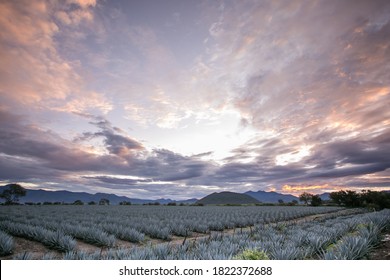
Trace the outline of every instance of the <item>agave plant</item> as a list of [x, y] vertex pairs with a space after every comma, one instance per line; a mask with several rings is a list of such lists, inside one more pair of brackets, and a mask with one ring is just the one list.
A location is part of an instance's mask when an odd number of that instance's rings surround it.
[[19, 253], [14, 256], [13, 257], [14, 260], [30, 260], [34, 259], [33, 255], [31, 253], [24, 251], [26, 252], [20, 253]]
[[73, 251], [74, 250], [76, 246], [76, 242], [74, 238], [59, 231], [55, 232], [51, 231], [47, 231], [45, 235], [45, 239], [43, 241], [44, 244], [53, 249], [63, 252]]
[[269, 254], [271, 258], [271, 259], [280, 260], [294, 260], [299, 259], [299, 257], [301, 254], [301, 252], [299, 248], [293, 246], [290, 246], [286, 247], [275, 247], [270, 250]]
[[2, 231], [0, 231], [0, 256], [4, 256], [12, 254], [12, 253], [14, 249], [14, 242], [13, 238], [9, 235]]

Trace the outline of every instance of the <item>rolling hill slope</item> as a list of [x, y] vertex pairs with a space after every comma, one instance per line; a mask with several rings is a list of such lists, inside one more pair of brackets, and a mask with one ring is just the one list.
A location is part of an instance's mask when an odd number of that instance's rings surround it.
[[196, 202], [198, 204], [208, 205], [215, 204], [252, 204], [259, 203], [259, 201], [249, 195], [231, 192], [222, 192], [218, 193], [213, 193], [201, 199]]

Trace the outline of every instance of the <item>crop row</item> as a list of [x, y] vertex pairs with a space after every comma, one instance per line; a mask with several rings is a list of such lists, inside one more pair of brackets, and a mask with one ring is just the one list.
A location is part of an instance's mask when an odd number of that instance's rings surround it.
[[4, 256], [12, 254], [12, 253], [14, 249], [14, 241], [12, 237], [3, 231], [0, 230], [0, 256]]
[[244, 251], [251, 250], [262, 252], [271, 259], [285, 260], [304, 259], [360, 259], [366, 257], [369, 251], [380, 241], [380, 231], [390, 228], [390, 209], [379, 212], [362, 214], [354, 216], [340, 217], [319, 222], [313, 221], [302, 223], [281, 223], [265, 226], [261, 225], [256, 227], [252, 232], [247, 231], [233, 235], [216, 232], [207, 237], [187, 241], [184, 245], [176, 245], [167, 243], [130, 249], [109, 249], [103, 257], [100, 252], [89, 254], [85, 252], [69, 252], [64, 255], [64, 259], [119, 259], [145, 260], [176, 259], [184, 260], [191, 259], [234, 259]]
[[133, 242], [145, 242], [146, 236], [163, 240], [171, 240], [173, 235], [188, 237], [192, 236], [194, 232], [205, 233], [212, 231], [221, 231], [225, 229], [240, 228], [262, 224], [293, 220], [307, 216], [337, 211], [341, 209], [336, 207], [245, 207], [167, 207], [133, 206], [129, 207], [117, 206], [100, 207], [96, 206], [22, 206], [5, 208], [0, 214], [0, 221], [9, 221], [21, 223], [54, 231], [59, 231], [92, 244], [103, 247], [110, 247], [114, 246], [116, 238]]
[[75, 249], [76, 242], [71, 236], [67, 235], [61, 231], [54, 231], [38, 226], [33, 225], [14, 222], [6, 221], [0, 221], [0, 229], [12, 235], [25, 238], [30, 240], [37, 241], [45, 245], [49, 248], [63, 252], [71, 251]]

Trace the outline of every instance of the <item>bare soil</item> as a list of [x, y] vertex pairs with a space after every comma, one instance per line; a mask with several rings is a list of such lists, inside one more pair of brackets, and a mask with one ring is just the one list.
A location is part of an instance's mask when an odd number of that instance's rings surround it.
[[390, 231], [385, 234], [384, 234], [381, 242], [369, 255], [369, 259], [372, 260], [390, 260]]

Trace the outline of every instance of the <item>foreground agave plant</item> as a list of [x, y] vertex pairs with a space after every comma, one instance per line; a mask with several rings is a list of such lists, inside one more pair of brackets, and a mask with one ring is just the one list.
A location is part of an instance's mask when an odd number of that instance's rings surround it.
[[0, 231], [0, 256], [4, 256], [12, 254], [14, 247], [14, 243], [13, 238], [9, 235], [2, 231]]

